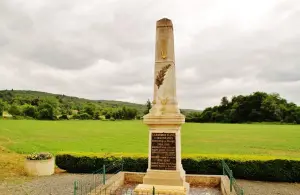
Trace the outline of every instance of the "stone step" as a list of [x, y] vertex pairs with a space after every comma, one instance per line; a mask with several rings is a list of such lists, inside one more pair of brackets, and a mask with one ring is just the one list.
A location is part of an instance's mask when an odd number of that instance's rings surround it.
[[167, 171], [169, 172], [165, 171], [148, 171], [146, 175], [146, 177], [156, 177], [165, 178], [169, 178], [180, 177], [180, 172], [178, 171]]
[[157, 185], [161, 185], [178, 186], [183, 186], [183, 181], [181, 179], [177, 178], [167, 178], [169, 179], [164, 178], [160, 178], [154, 177], [156, 178], [148, 177], [144, 177], [143, 183], [146, 184]]
[[135, 193], [140, 195], [143, 194], [148, 194], [148, 195], [153, 193], [153, 186], [155, 189], [155, 194], [166, 194], [170, 195], [171, 194], [182, 195], [186, 195], [187, 190], [185, 187], [181, 186], [174, 186], [158, 185], [154, 185], [140, 184], [134, 189]]

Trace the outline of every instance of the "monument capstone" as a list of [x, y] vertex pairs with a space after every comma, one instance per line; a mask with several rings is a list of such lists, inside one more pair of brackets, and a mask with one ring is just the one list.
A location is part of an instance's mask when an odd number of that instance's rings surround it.
[[185, 172], [181, 163], [181, 126], [185, 121], [185, 117], [179, 111], [176, 93], [176, 83], [175, 64], [174, 43], [173, 26], [172, 21], [166, 18], [157, 21], [156, 26], [155, 60], [154, 88], [153, 105], [148, 114], [143, 117], [143, 121], [149, 128], [149, 140], [148, 163], [148, 167], [147, 172], [143, 179], [143, 184], [139, 184], [134, 190], [136, 194], [143, 194], [152, 191], [153, 187], [154, 187], [157, 194], [168, 194], [176, 192], [176, 194], [189, 194], [189, 185], [185, 180]]

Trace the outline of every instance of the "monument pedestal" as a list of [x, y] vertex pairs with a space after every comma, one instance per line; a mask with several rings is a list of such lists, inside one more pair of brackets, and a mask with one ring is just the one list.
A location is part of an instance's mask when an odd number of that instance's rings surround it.
[[158, 194], [178, 194], [187, 195], [189, 191], [189, 185], [185, 180], [185, 174], [183, 170], [181, 171], [172, 171], [152, 170], [148, 170], [144, 178], [143, 179], [143, 184], [139, 184], [135, 189], [134, 191], [138, 194], [143, 194], [151, 192], [153, 192], [153, 188], [154, 186], [155, 193]]
[[142, 194], [153, 193], [153, 186], [156, 194], [182, 194], [186, 195], [189, 191], [189, 184], [185, 180], [185, 172], [183, 169], [181, 162], [181, 126], [184, 121], [184, 115], [180, 114], [164, 115], [156, 116], [149, 114], [144, 117], [144, 123], [150, 127], [149, 132], [149, 138], [148, 167], [147, 172], [143, 179], [143, 184], [139, 184], [134, 191], [137, 194]]

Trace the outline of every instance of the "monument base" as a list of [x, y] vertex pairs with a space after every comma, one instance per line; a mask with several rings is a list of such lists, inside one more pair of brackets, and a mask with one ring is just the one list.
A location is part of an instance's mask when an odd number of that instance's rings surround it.
[[143, 184], [139, 184], [135, 189], [134, 192], [137, 194], [146, 194], [152, 192], [152, 194], [154, 189], [156, 194], [182, 194], [187, 195], [189, 192], [189, 183], [185, 182], [185, 174], [184, 170], [178, 171], [173, 171], [153, 170], [148, 170], [146, 174], [143, 179]]
[[157, 116], [151, 113], [147, 114], [148, 115], [143, 116], [143, 122], [151, 127], [152, 126], [162, 125], [177, 126], [182, 125], [185, 121], [185, 116], [179, 113], [180, 114], [174, 113], [176, 114], [171, 114], [161, 115]]
[[189, 194], [189, 192], [186, 187], [182, 186], [172, 186], [158, 185], [140, 184], [134, 189], [134, 194], [142, 195], [147, 194], [147, 195], [152, 194], [168, 194], [168, 195], [172, 194], [181, 195], [185, 195]]

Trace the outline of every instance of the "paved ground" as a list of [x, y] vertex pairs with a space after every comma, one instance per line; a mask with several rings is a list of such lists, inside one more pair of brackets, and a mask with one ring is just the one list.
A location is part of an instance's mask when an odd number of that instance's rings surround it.
[[0, 186], [0, 194], [3, 195], [56, 195], [60, 195], [65, 194], [63, 195], [73, 194], [73, 186], [74, 180], [79, 179], [84, 177], [84, 175], [78, 174], [59, 174], [57, 175], [41, 177], [26, 182], [22, 184], [1, 183]]
[[245, 195], [300, 195], [300, 184], [290, 183], [285, 183], [277, 182], [279, 183], [271, 182], [249, 181], [247, 180], [238, 180], [238, 183], [243, 187], [245, 191]]
[[[81, 174], [73, 174], [66, 173], [62, 174], [58, 174], [51, 176], [40, 177], [26, 182], [22, 184], [13, 184], [5, 182], [0, 182], [0, 195], [60, 195], [64, 195], [73, 194], [73, 185], [75, 180], [84, 179], [88, 183], [93, 183], [94, 178], [89, 175]], [[300, 195], [300, 184], [286, 183], [260, 182], [254, 181], [238, 180], [238, 182], [245, 190], [245, 195]]]

